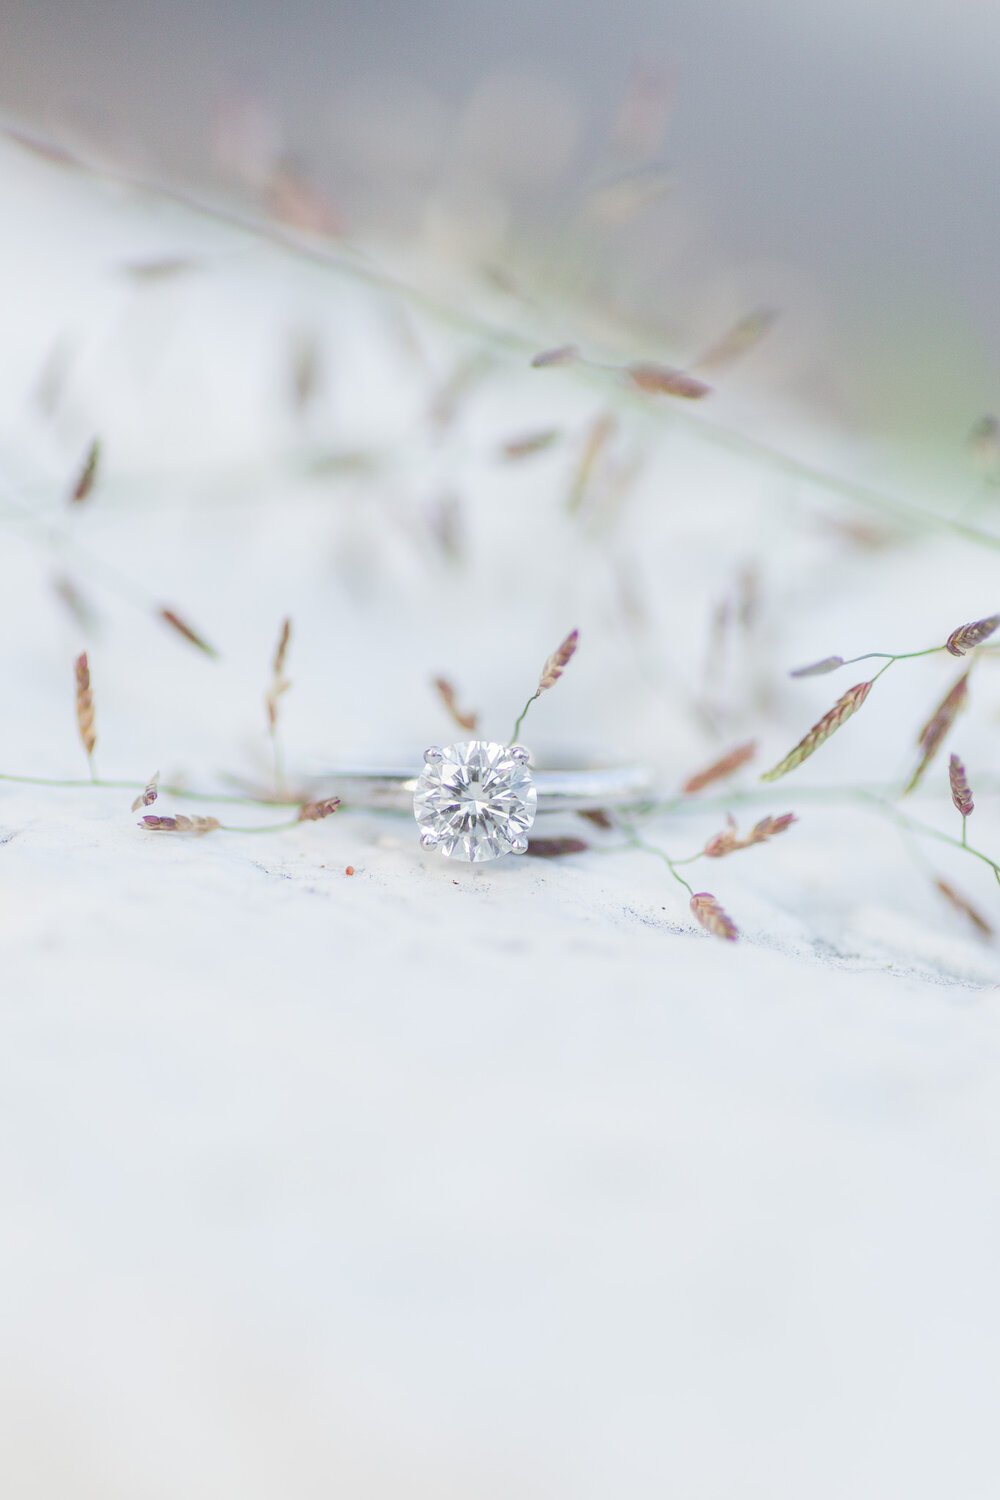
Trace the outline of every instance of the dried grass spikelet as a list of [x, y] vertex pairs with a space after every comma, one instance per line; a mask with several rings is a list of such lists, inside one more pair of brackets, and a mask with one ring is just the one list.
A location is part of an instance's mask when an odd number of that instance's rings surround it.
[[784, 832], [797, 821], [797, 815], [790, 812], [785, 814], [776, 816], [768, 816], [758, 821], [753, 828], [748, 836], [747, 845], [763, 842]]
[[728, 814], [726, 830], [713, 836], [705, 845], [702, 852], [706, 857], [718, 858], [730, 853], [736, 849], [742, 847], [738, 839], [737, 826], [732, 816]]
[[521, 725], [532, 703], [557, 682], [577, 649], [579, 638], [579, 631], [575, 628], [547, 659], [543, 667], [537, 688], [528, 699], [514, 726], [512, 741], [516, 741]]
[[711, 393], [713, 387], [685, 371], [650, 362], [637, 362], [624, 367], [622, 372], [633, 387], [648, 394], [663, 394], [683, 399], [694, 400], [702, 399]]
[[565, 365], [577, 362], [580, 358], [580, 350], [576, 344], [567, 344], [543, 351], [534, 356], [530, 362], [532, 368], [545, 368]]
[[89, 496], [96, 482], [101, 451], [100, 439], [95, 438], [90, 446], [72, 489], [70, 499], [73, 504], [82, 503]]
[[556, 428], [548, 428], [524, 434], [508, 440], [500, 446], [499, 457], [505, 462], [515, 462], [545, 451], [558, 441], [561, 435], [560, 430]]
[[301, 805], [296, 819], [301, 822], [322, 820], [336, 812], [341, 804], [341, 800], [338, 796], [325, 799], [308, 802]]
[[590, 822], [595, 826], [605, 830], [611, 830], [615, 826], [612, 817], [605, 809], [595, 808], [597, 809], [585, 809], [578, 811], [578, 816]]
[[291, 618], [287, 617], [283, 620], [272, 666], [272, 678], [265, 700], [268, 724], [272, 732], [276, 729], [278, 717], [279, 701], [282, 695], [290, 689], [291, 683], [284, 676], [284, 669], [291, 633]]
[[447, 711], [457, 726], [464, 731], [474, 734], [478, 723], [478, 715], [474, 712], [463, 713], [459, 710], [454, 687], [445, 678], [435, 678], [434, 685]]
[[566, 506], [568, 513], [573, 514], [579, 511], [590, 487], [594, 473], [618, 426], [616, 418], [608, 412], [597, 415], [588, 427], [578, 462], [574, 471], [567, 497]]
[[74, 622], [81, 630], [88, 631], [94, 627], [96, 620], [95, 612], [76, 585], [68, 576], [64, 575], [53, 579], [52, 584], [54, 591], [71, 616]]
[[174, 832], [200, 836], [219, 829], [221, 825], [217, 818], [200, 815], [157, 815], [147, 814], [141, 820], [139, 826], [153, 831]]
[[974, 809], [974, 803], [964, 766], [958, 755], [952, 754], [949, 763], [949, 780], [952, 799], [956, 808], [964, 818], [970, 816]]
[[293, 335], [291, 352], [290, 395], [293, 410], [298, 414], [303, 414], [314, 400], [322, 383], [322, 359], [318, 339], [312, 331], [300, 330]]
[[938, 890], [954, 908], [965, 916], [983, 937], [988, 939], [993, 937], [995, 930], [992, 926], [966, 899], [944, 880], [939, 878], [935, 880], [935, 885]]
[[159, 770], [153, 776], [143, 791], [132, 803], [131, 811], [135, 812], [142, 806], [149, 806], [157, 799], [158, 793]]
[[192, 257], [172, 256], [165, 255], [128, 261], [119, 266], [120, 273], [140, 283], [156, 283], [201, 270], [204, 263]]
[[80, 738], [88, 758], [92, 758], [96, 743], [95, 717], [90, 672], [87, 653], [83, 652], [75, 661], [76, 697], [76, 713]]
[[774, 781], [798, 767], [808, 758], [860, 708], [872, 687], [872, 681], [867, 681], [856, 685], [847, 691], [827, 713], [816, 723], [785, 758], [760, 778], [766, 781]]
[[529, 839], [527, 851], [528, 856], [540, 858], [556, 858], [586, 851], [590, 847], [584, 840], [570, 836], [558, 836], [554, 837]]
[[163, 606], [159, 611], [159, 617], [186, 640], [211, 657], [217, 657], [218, 653], [213, 647], [173, 610]]
[[702, 852], [705, 856], [711, 858], [720, 858], [738, 850], [742, 850], [764, 842], [785, 832], [798, 819], [793, 812], [778, 816], [769, 816], [759, 821], [745, 838], [740, 838], [737, 831], [737, 825], [730, 815], [727, 819], [727, 829], [709, 839]]
[[790, 677], [798, 679], [822, 675], [832, 672], [844, 665], [844, 659], [839, 656], [830, 656], [807, 666], [793, 670], [789, 673]]
[[692, 795], [699, 792], [708, 786], [733, 774], [754, 757], [757, 749], [757, 741], [750, 741], [739, 746], [706, 768], [692, 776], [684, 784], [681, 791], [686, 795]]
[[547, 658], [540, 677], [536, 696], [555, 685], [564, 672], [565, 668], [577, 650], [580, 632], [574, 628], [553, 653]]
[[849, 515], [817, 512], [811, 518], [811, 525], [845, 541], [853, 547], [864, 551], [875, 552], [896, 546], [902, 541], [903, 533], [898, 526], [883, 522], [879, 523]]
[[690, 902], [690, 909], [701, 926], [714, 935], [728, 941], [735, 941], [738, 937], [738, 929], [712, 894], [705, 892], [692, 895]]
[[940, 749], [958, 714], [968, 702], [967, 670], [952, 687], [923, 728], [918, 738], [918, 746], [922, 752], [921, 758], [905, 790], [904, 795], [914, 790], [919, 783], [928, 767]]
[[1000, 624], [1000, 614], [958, 627], [948, 638], [945, 649], [958, 658], [991, 636]]
[[282, 623], [272, 665], [273, 675], [277, 678], [282, 678], [291, 634], [291, 617], [285, 617]]
[[724, 370], [753, 349], [764, 337], [776, 321], [778, 315], [775, 309], [761, 308], [741, 318], [713, 345], [695, 363], [695, 368], [703, 372]]

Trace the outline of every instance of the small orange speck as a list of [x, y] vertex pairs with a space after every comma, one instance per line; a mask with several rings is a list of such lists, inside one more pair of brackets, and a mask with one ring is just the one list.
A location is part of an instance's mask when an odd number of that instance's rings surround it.
[[353, 876], [355, 872], [354, 866], [348, 865], [345, 870], [345, 874], [348, 876]]

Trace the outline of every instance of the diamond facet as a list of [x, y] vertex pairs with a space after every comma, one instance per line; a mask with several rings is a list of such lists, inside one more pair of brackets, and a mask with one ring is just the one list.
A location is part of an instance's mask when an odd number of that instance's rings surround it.
[[471, 862], [483, 862], [518, 849], [535, 819], [537, 794], [528, 765], [500, 743], [472, 740], [443, 748], [440, 761], [426, 763], [418, 780], [414, 800], [414, 814], [426, 845], [430, 834], [443, 855]]

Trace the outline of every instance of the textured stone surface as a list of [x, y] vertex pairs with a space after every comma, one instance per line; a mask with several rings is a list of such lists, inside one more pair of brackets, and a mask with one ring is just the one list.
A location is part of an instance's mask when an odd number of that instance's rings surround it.
[[[961, 664], [932, 658], [890, 671], [849, 725], [793, 776], [758, 793], [753, 772], [776, 762], [843, 691], [835, 678], [789, 683], [784, 669], [832, 653], [927, 644], [998, 606], [996, 552], [930, 533], [875, 548], [815, 523], [839, 509], [774, 479], [656, 405], [619, 430], [647, 456], [631, 494], [595, 486], [582, 513], [566, 510], [567, 469], [594, 420], [595, 377], [499, 363], [445, 432], [427, 423], [429, 373], [456, 369], [469, 344], [408, 316], [430, 363], [405, 354], [400, 325], [349, 281], [320, 277], [102, 189], [90, 200], [80, 178], [0, 143], [3, 463], [0, 670], [6, 703], [0, 771], [83, 781], [82, 787], [0, 782], [0, 1176], [1, 1475], [15, 1500], [546, 1499], [626, 1500], [994, 1500], [1000, 1332], [1000, 965], [873, 804], [835, 794], [911, 768], [915, 736]], [[686, 859], [726, 824], [794, 810], [801, 820], [784, 838], [714, 863], [705, 881], [742, 930], [736, 946], [702, 932], [663, 862], [613, 832], [553, 817], [553, 833], [583, 832], [591, 851], [572, 860], [427, 859], [411, 815], [360, 810], [256, 834], [289, 813], [166, 796], [152, 810], [213, 813], [238, 831], [188, 839], [142, 831], [129, 805], [153, 773], [200, 791], [272, 772], [263, 696], [281, 617], [295, 623], [281, 721], [287, 773], [455, 737], [428, 679], [450, 671], [463, 702], [505, 733], [547, 651], [575, 624], [585, 644], [566, 679], [530, 709], [531, 744], [554, 759], [574, 745], [654, 764], [665, 792], [752, 733], [763, 742], [745, 781], [677, 800], [642, 827], [649, 844]], [[978, 795], [975, 840], [997, 852], [996, 675], [976, 667], [976, 701], [956, 741]], [[323, 337], [331, 372], [293, 446], [277, 379], [292, 314]], [[875, 483], [860, 453], [760, 401], [753, 431]], [[73, 656], [90, 648], [102, 786], [91, 786], [73, 712]], [[932, 869], [993, 917], [996, 885], [988, 868], [935, 838]], [[706, 677], [710, 621], [757, 558], [759, 600]], [[57, 423], [40, 418], [31, 392], [61, 336], [70, 357]], [[907, 806], [941, 830], [957, 826], [942, 762]], [[87, 506], [68, 508], [65, 492], [94, 434], [104, 443], [100, 482]], [[203, 256], [200, 273], [123, 281], [126, 263], [180, 253]], [[500, 442], [551, 426], [566, 436], [528, 462], [494, 462]], [[427, 519], [445, 476], [459, 498], [456, 556]], [[209, 659], [140, 605], [172, 605], [221, 650]], [[100, 628], [77, 627], [51, 585], [68, 574]], [[712, 403], [720, 425], [751, 414], [724, 382]], [[899, 491], [940, 505], [923, 459]], [[559, 318], [534, 347], [578, 332]]]

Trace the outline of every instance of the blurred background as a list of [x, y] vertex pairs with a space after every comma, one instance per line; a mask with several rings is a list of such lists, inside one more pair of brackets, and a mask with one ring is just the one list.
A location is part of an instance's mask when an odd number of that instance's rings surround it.
[[280, 7], [252, 0], [4, 0], [0, 52], [0, 105], [8, 114], [175, 180], [218, 185], [227, 175], [294, 166], [329, 199], [332, 221], [351, 231], [438, 235], [459, 216], [484, 252], [552, 257], [568, 225], [613, 248], [615, 296], [650, 318], [697, 335], [700, 314], [732, 298], [778, 306], [790, 326], [782, 337], [806, 352], [793, 369], [797, 389], [887, 433], [957, 440], [970, 405], [996, 402], [1000, 304], [995, 296], [1000, 197], [995, 188], [1000, 12], [991, 0], [876, 0], [714, 0], [623, 0], [619, 3], [473, 5], [469, 0], [291, 0]]
[[[793, 678], [804, 662], [939, 646], [960, 623], [997, 612], [998, 482], [1000, 11], [994, 0], [619, 0], [619, 4], [387, 0], [0, 0], [0, 1493], [24, 1500], [875, 1500], [995, 1500], [1000, 1327], [1000, 1027], [994, 870], [962, 846], [943, 753], [904, 804], [919, 734], [965, 664], [944, 653], [894, 664], [850, 722], [785, 781], [758, 781], [863, 672]], [[506, 737], [548, 654], [575, 627], [581, 649], [524, 723], [532, 750], [648, 762], [664, 797], [642, 831], [718, 897], [742, 933], [732, 945], [696, 929], [684, 887], [621, 827], [552, 819], [575, 853], [459, 868], [421, 849], [412, 819], [355, 809], [291, 827], [274, 796], [336, 791], [335, 762], [410, 758], [459, 734], [434, 683], [443, 675], [485, 736]], [[1000, 858], [999, 701], [987, 647], [954, 737], [977, 797], [970, 839]], [[202, 837], [139, 828], [133, 799], [161, 770], [154, 813], [209, 812], [226, 825]], [[742, 829], [792, 812], [782, 838], [694, 864], [731, 812]], [[74, 661], [87, 651], [98, 744], [90, 763], [77, 733]], [[742, 744], [752, 756], [731, 781], [682, 797], [687, 778]], [[628, 372], [651, 360], [705, 377], [693, 400]], [[537, 367], [532, 356], [572, 341], [587, 358]]]

